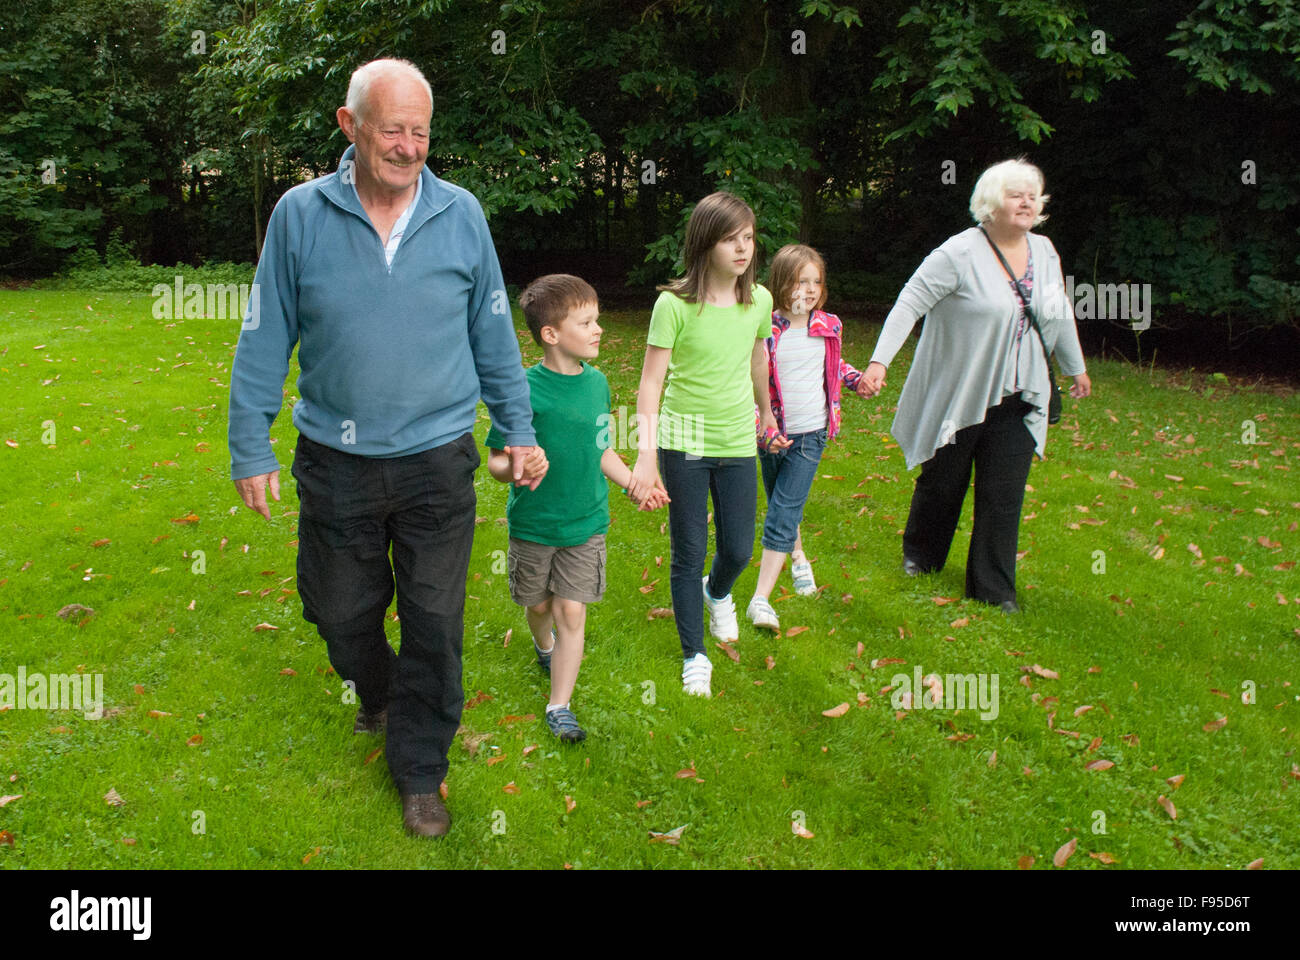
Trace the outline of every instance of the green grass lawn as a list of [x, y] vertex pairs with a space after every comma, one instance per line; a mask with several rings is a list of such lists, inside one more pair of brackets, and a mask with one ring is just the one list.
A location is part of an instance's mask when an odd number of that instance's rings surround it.
[[[351, 734], [354, 713], [294, 592], [296, 500], [288, 472], [295, 436], [286, 407], [273, 432], [286, 484], [270, 524], [240, 506], [228, 476], [227, 389], [238, 321], [153, 319], [150, 297], [78, 292], [0, 291], [3, 537], [0, 541], [0, 674], [103, 674], [106, 716], [95, 721], [73, 711], [12, 709], [0, 713], [0, 797], [3, 867], [715, 867], [974, 867], [1050, 869], [1058, 847], [1078, 840], [1067, 869], [1300, 867], [1294, 829], [1300, 820], [1300, 578], [1296, 578], [1300, 400], [1213, 378], [1093, 362], [1094, 398], [1072, 403], [1031, 473], [1022, 524], [1019, 618], [961, 599], [970, 502], [946, 570], [911, 581], [900, 572], [900, 540], [913, 482], [887, 433], [909, 356], [902, 357], [879, 400], [845, 399], [845, 433], [828, 449], [803, 527], [822, 593], [777, 600], [783, 635], [756, 633], [743, 619], [736, 663], [712, 645], [714, 698], [684, 698], [674, 623], [646, 613], [669, 605], [667, 513], [638, 514], [613, 495], [607, 594], [589, 613], [587, 653], [573, 708], [591, 735], [580, 747], [560, 748], [540, 720], [548, 691], [504, 577], [504, 489], [480, 469], [478, 525], [466, 612], [464, 724], [447, 778], [453, 833], [443, 842], [407, 838], [378, 738]], [[884, 687], [919, 666], [925, 672], [998, 675], [998, 716], [984, 721], [978, 709], [897, 711]], [[634, 409], [648, 309], [607, 316], [600, 365], [619, 405]], [[864, 365], [877, 331], [849, 321], [845, 357]], [[742, 615], [757, 569], [743, 575], [735, 592]], [[73, 602], [96, 611], [61, 620], [55, 612]], [[684, 826], [677, 846], [649, 838]], [[540, 356], [524, 333], [525, 363]]]

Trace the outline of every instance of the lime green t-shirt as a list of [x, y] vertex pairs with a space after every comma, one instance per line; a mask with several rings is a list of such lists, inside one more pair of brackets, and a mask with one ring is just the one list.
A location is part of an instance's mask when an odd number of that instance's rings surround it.
[[671, 292], [662, 291], [654, 306], [647, 341], [649, 345], [672, 349], [659, 423], [658, 446], [699, 456], [728, 457], [756, 456], [755, 415], [750, 360], [755, 341], [771, 335], [772, 296], [762, 285], [754, 285], [750, 306], [720, 307], [687, 302]]
[[[609, 525], [608, 486], [599, 464], [605, 448], [609, 446], [610, 389], [603, 373], [584, 363], [581, 374], [561, 375], [539, 363], [526, 371], [533, 414], [532, 425], [539, 445], [544, 448], [549, 464], [548, 472], [535, 490], [511, 484], [507, 506], [507, 517], [510, 537], [557, 547], [576, 546], [607, 530]], [[485, 441], [489, 448], [504, 449], [505, 438], [492, 427]]]

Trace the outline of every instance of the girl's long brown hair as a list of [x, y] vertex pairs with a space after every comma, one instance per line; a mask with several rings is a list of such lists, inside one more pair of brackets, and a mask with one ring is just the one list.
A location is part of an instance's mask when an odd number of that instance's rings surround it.
[[[709, 254], [713, 247], [723, 239], [747, 225], [756, 228], [756, 219], [752, 210], [744, 201], [730, 193], [719, 191], [705, 197], [694, 207], [686, 227], [684, 258], [686, 268], [684, 276], [656, 288], [661, 291], [668, 291], [691, 303], [699, 303], [701, 311], [705, 300]], [[755, 253], [745, 271], [736, 281], [736, 295], [738, 302], [746, 306], [752, 303], [752, 290], [756, 277], [757, 243]]]

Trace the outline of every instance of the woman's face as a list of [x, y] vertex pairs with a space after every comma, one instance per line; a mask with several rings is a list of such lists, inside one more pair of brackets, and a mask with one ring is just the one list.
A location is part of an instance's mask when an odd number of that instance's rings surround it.
[[1040, 191], [1036, 184], [1016, 184], [1005, 189], [1002, 206], [994, 211], [993, 220], [996, 225], [1005, 229], [1014, 229], [1025, 233], [1032, 228], [1035, 220], [1041, 211]]

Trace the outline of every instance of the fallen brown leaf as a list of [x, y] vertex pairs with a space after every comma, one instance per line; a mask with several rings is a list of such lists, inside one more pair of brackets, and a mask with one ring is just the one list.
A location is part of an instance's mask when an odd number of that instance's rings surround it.
[[807, 631], [811, 628], [807, 626], [795, 626], [788, 629], [785, 635], [787, 638], [795, 636]]
[[1089, 856], [1106, 865], [1112, 865], [1120, 862], [1111, 854], [1103, 851], [1099, 853], [1095, 852], [1090, 852]]
[[1177, 819], [1177, 814], [1176, 807], [1167, 797], [1161, 795], [1157, 797], [1157, 801], [1164, 809], [1171, 819]]
[[520, 790], [513, 780], [503, 787], [503, 792], [512, 795], [519, 794]]
[[1035, 862], [1035, 857], [1024, 855], [1019, 857], [1017, 863], [1017, 868], [1021, 870], [1030, 870]]
[[1179, 775], [1172, 776], [1166, 779], [1166, 782], [1175, 790], [1180, 787], [1185, 778], [1184, 774], [1177, 774]]
[[837, 718], [845, 715], [851, 709], [851, 705], [847, 701], [832, 708], [822, 711], [822, 715], [831, 718]]
[[377, 747], [367, 755], [363, 761], [363, 765], [368, 765], [376, 759], [382, 751], [383, 747]]
[[126, 802], [114, 788], [110, 788], [103, 798], [106, 804], [112, 806], [123, 806]]
[[724, 651], [726, 655], [735, 662], [739, 663], [740, 659], [739, 652], [726, 641], [719, 641], [715, 645]]
[[1100, 771], [1109, 769], [1114, 766], [1114, 762], [1104, 759], [1098, 759], [1086, 764], [1085, 769], [1091, 771]]
[[1074, 853], [1077, 847], [1077, 838], [1073, 838], [1060, 847], [1055, 853], [1053, 857], [1053, 864], [1057, 867], [1063, 867], [1068, 860]]
[[1213, 732], [1222, 728], [1228, 721], [1228, 717], [1223, 717], [1216, 720], [1208, 722], [1203, 726], [1203, 731], [1208, 732]]
[[576, 807], [576, 801], [574, 801], [570, 795], [565, 795], [565, 802], [566, 812], [571, 813]]

